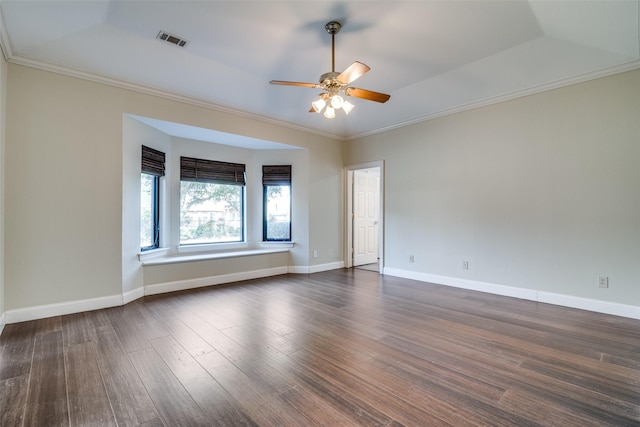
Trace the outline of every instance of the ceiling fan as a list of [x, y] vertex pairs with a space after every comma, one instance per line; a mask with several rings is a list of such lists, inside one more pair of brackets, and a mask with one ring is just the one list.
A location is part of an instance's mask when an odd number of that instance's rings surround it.
[[350, 65], [347, 69], [340, 73], [335, 71], [335, 35], [341, 30], [341, 24], [336, 21], [332, 21], [325, 24], [325, 29], [331, 35], [332, 41], [332, 71], [321, 75], [318, 83], [311, 83], [271, 80], [269, 84], [278, 85], [298, 86], [323, 89], [319, 99], [313, 102], [310, 111], [320, 113], [324, 110], [324, 116], [328, 118], [335, 118], [335, 110], [342, 108], [347, 115], [355, 106], [341, 96], [340, 93], [345, 95], [372, 101], [383, 103], [390, 99], [390, 95], [359, 88], [347, 86], [352, 82], [363, 75], [370, 70], [370, 67], [360, 62], [356, 61]]

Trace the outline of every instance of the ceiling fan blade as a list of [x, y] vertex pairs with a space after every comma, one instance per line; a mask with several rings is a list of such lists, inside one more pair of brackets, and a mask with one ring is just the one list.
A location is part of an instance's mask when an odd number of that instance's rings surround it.
[[336, 77], [343, 83], [348, 84], [360, 77], [371, 69], [367, 65], [357, 61], [355, 61], [345, 70], [341, 74]]
[[343, 90], [346, 95], [373, 101], [383, 103], [390, 99], [390, 95], [372, 91], [358, 88], [348, 87]]
[[275, 85], [279, 85], [300, 86], [305, 87], [316, 88], [320, 86], [316, 83], [310, 83], [298, 82], [286, 81], [272, 80], [271, 79], [270, 84]]

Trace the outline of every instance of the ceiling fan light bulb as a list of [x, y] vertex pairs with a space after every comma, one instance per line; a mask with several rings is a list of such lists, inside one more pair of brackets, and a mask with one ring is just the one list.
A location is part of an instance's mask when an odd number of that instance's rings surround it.
[[335, 109], [340, 109], [344, 101], [342, 97], [338, 95], [335, 95], [331, 97], [331, 102], [330, 100], [331, 106]]
[[327, 107], [324, 114], [325, 117], [330, 119], [335, 117], [335, 110], [331, 106], [327, 106]]
[[325, 100], [321, 98], [319, 98], [319, 99], [313, 102], [312, 103], [312, 108], [313, 108], [315, 112], [320, 113], [325, 106], [326, 104]]
[[354, 108], [354, 104], [353, 104], [346, 100], [344, 100], [342, 104], [342, 109], [344, 110], [345, 114], [349, 114], [350, 111]]

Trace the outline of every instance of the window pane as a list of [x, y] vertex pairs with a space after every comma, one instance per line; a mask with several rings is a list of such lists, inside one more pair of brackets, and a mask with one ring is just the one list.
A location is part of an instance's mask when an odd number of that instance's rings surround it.
[[243, 186], [185, 181], [181, 181], [180, 204], [180, 244], [220, 243], [225, 242], [236, 242], [243, 241]]
[[265, 212], [264, 225], [265, 229], [264, 236], [264, 240], [291, 241], [290, 213], [291, 209], [290, 186], [265, 185]]
[[140, 245], [141, 249], [150, 249], [158, 246], [156, 238], [157, 222], [157, 202], [158, 198], [156, 193], [158, 189], [157, 183], [158, 177], [144, 173], [141, 173], [141, 192], [140, 199], [141, 203], [140, 231]]

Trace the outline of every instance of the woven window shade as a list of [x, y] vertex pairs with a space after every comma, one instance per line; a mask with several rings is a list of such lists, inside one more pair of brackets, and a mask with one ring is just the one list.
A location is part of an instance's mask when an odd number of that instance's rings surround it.
[[165, 153], [142, 145], [141, 168], [141, 172], [152, 175], [157, 176], [165, 176]]
[[276, 166], [263, 165], [263, 185], [291, 185], [291, 165], [274, 165]]
[[180, 179], [184, 181], [190, 181], [223, 184], [239, 185], [243, 186], [246, 184], [245, 177], [245, 164], [240, 164], [223, 162], [185, 157], [180, 157]]

